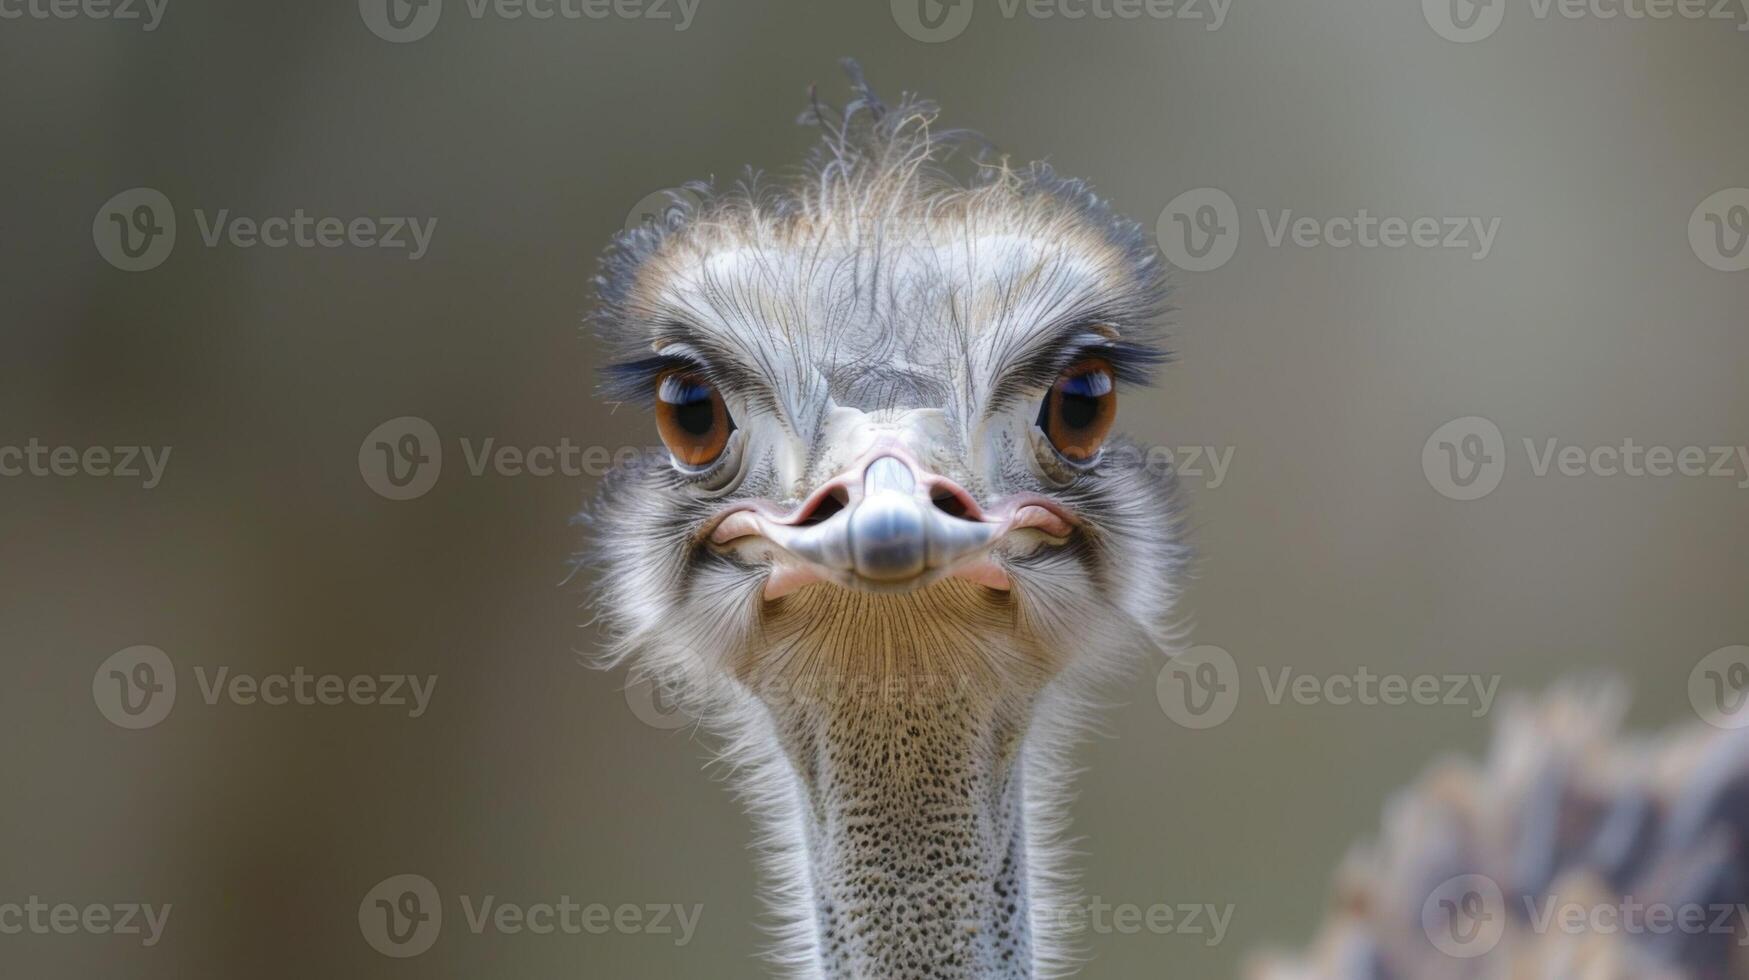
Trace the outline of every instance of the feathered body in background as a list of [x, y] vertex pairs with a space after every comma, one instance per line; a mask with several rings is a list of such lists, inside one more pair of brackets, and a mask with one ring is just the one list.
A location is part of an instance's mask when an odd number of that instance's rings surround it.
[[1258, 957], [1248, 975], [1253, 980], [1394, 980], [1398, 978], [1536, 980], [1723, 980], [1749, 975], [1749, 729], [1722, 729], [1694, 724], [1658, 738], [1625, 738], [1616, 731], [1626, 701], [1618, 689], [1603, 684], [1560, 688], [1539, 704], [1522, 700], [1509, 704], [1484, 762], [1453, 761], [1433, 768], [1388, 807], [1380, 841], [1351, 854], [1338, 874], [1330, 916], [1310, 952], [1300, 957]]

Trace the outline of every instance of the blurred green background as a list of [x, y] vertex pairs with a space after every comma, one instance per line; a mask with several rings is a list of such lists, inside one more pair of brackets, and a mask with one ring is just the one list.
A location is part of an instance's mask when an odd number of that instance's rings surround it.
[[[706, 743], [582, 660], [596, 648], [581, 579], [565, 580], [594, 476], [470, 475], [461, 445], [639, 447], [655, 441], [648, 417], [592, 398], [597, 351], [579, 327], [597, 251], [649, 194], [689, 179], [790, 165], [811, 137], [793, 124], [809, 83], [842, 100], [836, 57], [856, 55], [881, 91], [920, 90], [1007, 151], [1082, 176], [1149, 227], [1182, 191], [1220, 187], [1243, 219], [1237, 254], [1218, 270], [1179, 276], [1172, 366], [1158, 390], [1126, 400], [1120, 423], [1149, 444], [1231, 449], [1224, 480], [1187, 478], [1199, 567], [1184, 604], [1189, 641], [1228, 650], [1245, 681], [1232, 719], [1208, 731], [1183, 728], [1161, 711], [1152, 667], [1116, 692], [1107, 734], [1086, 747], [1076, 815], [1087, 891], [1109, 903], [1233, 905], [1227, 935], [1092, 935], [1086, 978], [1225, 977], [1259, 944], [1304, 942], [1321, 916], [1328, 875], [1350, 842], [1373, 833], [1384, 798], [1437, 755], [1483, 748], [1490, 722], [1465, 706], [1270, 705], [1256, 671], [1498, 675], [1502, 691], [1539, 691], [1556, 678], [1602, 668], [1632, 681], [1638, 726], [1690, 720], [1689, 671], [1713, 649], [1749, 642], [1746, 478], [1536, 477], [1521, 444], [1739, 446], [1749, 439], [1749, 272], [1716, 272], [1688, 243], [1690, 212], [1714, 191], [1749, 185], [1749, 35], [1718, 21], [1537, 18], [1519, 4], [1485, 41], [1447, 41], [1414, 2], [1234, 2], [1223, 20], [1036, 17], [981, 0], [959, 34], [935, 44], [909, 36], [888, 4], [703, 2], [691, 19], [509, 19], [449, 0], [427, 37], [391, 44], [351, 1], [287, 4], [170, 0], [156, 28], [84, 17], [0, 19], [0, 287], [0, 445], [173, 446], [162, 484], [93, 476], [0, 478], [0, 727], [0, 902], [172, 903], [169, 927], [155, 948], [119, 936], [0, 935], [0, 974], [24, 977], [764, 977], [750, 822], [706, 761]], [[1452, 250], [1269, 247], [1255, 212], [1323, 217], [1370, 214], [1501, 219], [1487, 259]], [[510, 901], [703, 905], [696, 935], [472, 935], [454, 896]], [[431, 709], [205, 703], [194, 668], [236, 672], [437, 675]], [[438, 221], [428, 250], [205, 247], [195, 213], [408, 217]], [[359, 902], [381, 879], [426, 875], [446, 897], [443, 934], [423, 956], [385, 959], [360, 936]], [[1499, 489], [1474, 502], [1442, 496], [1421, 469], [1423, 444], [1442, 423], [1477, 414], [1499, 425], [1510, 460]], [[174, 712], [144, 731], [112, 725], [93, 702], [93, 675], [110, 655], [141, 643], [166, 651], [180, 684]], [[442, 475], [416, 500], [386, 500], [360, 475], [360, 441], [398, 416], [424, 418], [443, 440]], [[121, 272], [95, 246], [93, 219], [113, 194], [156, 188], [176, 209], [175, 250], [151, 271]]]

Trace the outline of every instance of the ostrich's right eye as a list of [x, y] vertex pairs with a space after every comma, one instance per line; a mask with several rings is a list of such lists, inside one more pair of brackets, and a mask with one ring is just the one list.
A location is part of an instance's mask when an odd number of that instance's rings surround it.
[[714, 462], [722, 453], [734, 426], [719, 391], [700, 375], [693, 371], [675, 370], [664, 374], [657, 380], [655, 409], [658, 431], [663, 441], [678, 461], [687, 466], [700, 467]]
[[1102, 359], [1088, 357], [1065, 371], [1054, 384], [1041, 407], [1037, 423], [1057, 450], [1067, 458], [1078, 463], [1090, 460], [1096, 455], [1111, 430], [1116, 411], [1116, 394], [1112, 367]]

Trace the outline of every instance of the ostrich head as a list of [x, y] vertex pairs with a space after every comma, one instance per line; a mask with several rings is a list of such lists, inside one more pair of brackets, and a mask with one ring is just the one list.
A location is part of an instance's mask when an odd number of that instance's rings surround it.
[[695, 184], [663, 219], [619, 236], [603, 260], [598, 326], [616, 361], [606, 374], [611, 397], [648, 403], [667, 452], [617, 470], [590, 511], [599, 610], [612, 642], [609, 661], [631, 660], [687, 700], [706, 725], [719, 729], [754, 812], [767, 821], [775, 901], [787, 924], [780, 952], [798, 977], [1033, 978], [1067, 962], [1049, 910], [1067, 897], [1051, 852], [1067, 779], [1058, 764], [1094, 683], [1161, 638], [1180, 564], [1171, 476], [1116, 433], [1123, 391], [1163, 359], [1149, 332], [1163, 302], [1162, 267], [1137, 225], [1117, 217], [1081, 183], [997, 159], [951, 160], [970, 136], [934, 129], [935, 106], [911, 98], [885, 107], [849, 65], [854, 98], [842, 112], [815, 105], [803, 118], [821, 129], [821, 141], [796, 177], [773, 184], [751, 174], [730, 190]]

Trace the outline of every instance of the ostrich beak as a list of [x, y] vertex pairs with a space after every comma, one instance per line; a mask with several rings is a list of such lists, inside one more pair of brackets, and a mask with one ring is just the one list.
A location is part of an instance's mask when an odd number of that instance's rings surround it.
[[890, 448], [875, 452], [861, 464], [827, 482], [790, 514], [769, 513], [756, 505], [737, 508], [721, 516], [708, 535], [714, 545], [772, 551], [773, 574], [766, 583], [765, 598], [772, 599], [817, 581], [832, 581], [844, 586], [882, 592], [909, 591], [948, 576], [960, 576], [1000, 590], [1009, 587], [1007, 573], [989, 556], [992, 545], [1012, 531], [1032, 527], [1048, 537], [1067, 539], [1073, 520], [1055, 503], [1030, 495], [983, 510], [965, 489], [947, 478], [922, 470], [908, 455]]

